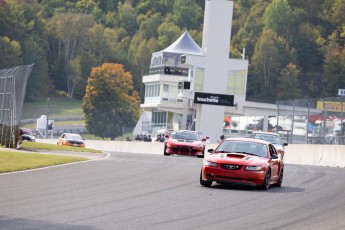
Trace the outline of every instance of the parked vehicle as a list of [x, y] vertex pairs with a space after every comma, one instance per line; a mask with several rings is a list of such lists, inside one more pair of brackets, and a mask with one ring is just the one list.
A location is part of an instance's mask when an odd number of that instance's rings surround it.
[[216, 149], [208, 149], [209, 154], [204, 158], [200, 176], [200, 185], [210, 188], [213, 182], [221, 183], [259, 186], [266, 191], [271, 185], [281, 186], [282, 184], [284, 172], [284, 164], [283, 159], [277, 151], [272, 143], [266, 141], [247, 138], [228, 138], [219, 144]]
[[21, 132], [21, 139], [22, 141], [26, 141], [35, 142], [35, 135], [33, 134], [31, 129], [23, 128], [22, 127], [20, 134]]
[[175, 131], [170, 135], [166, 135], [165, 137], [164, 150], [164, 155], [170, 155], [172, 154], [190, 156], [196, 156], [200, 158], [204, 158], [205, 143], [206, 139], [201, 137], [200, 133], [195, 131], [185, 130], [177, 130], [179, 131]]
[[73, 133], [64, 133], [58, 138], [57, 143], [58, 145], [71, 146], [85, 148], [85, 141], [79, 134]]
[[283, 142], [279, 134], [274, 133], [270, 132], [266, 132], [256, 131], [250, 134], [249, 138], [264, 140], [272, 143], [278, 152], [283, 156], [284, 156], [285, 152], [285, 148], [283, 148], [289, 144], [284, 142]]

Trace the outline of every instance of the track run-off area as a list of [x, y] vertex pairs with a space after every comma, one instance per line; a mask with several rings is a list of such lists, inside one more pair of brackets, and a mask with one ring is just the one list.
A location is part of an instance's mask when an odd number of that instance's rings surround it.
[[163, 156], [163, 154], [147, 154], [108, 152], [110, 156], [104, 159], [16, 173], [0, 174], [0, 229], [87, 229], [225, 229], [345, 229], [345, 182], [345, 169], [338, 167], [312, 166], [292, 164], [286, 164], [282, 188], [273, 187], [266, 191], [251, 187], [218, 185], [214, 183], [211, 188], [201, 187], [198, 180], [203, 159], [177, 156]]

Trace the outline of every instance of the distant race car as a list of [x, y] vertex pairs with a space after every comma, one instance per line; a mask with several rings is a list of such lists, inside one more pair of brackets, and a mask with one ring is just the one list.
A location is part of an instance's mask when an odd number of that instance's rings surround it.
[[274, 145], [277, 151], [278, 151], [283, 157], [285, 153], [285, 149], [284, 147], [288, 145], [288, 143], [284, 143], [281, 138], [279, 134], [270, 132], [255, 131], [250, 134], [249, 138], [253, 138], [255, 139], [264, 140], [270, 142]]
[[172, 154], [190, 156], [196, 156], [200, 158], [204, 158], [205, 143], [206, 139], [201, 137], [200, 133], [195, 131], [185, 130], [177, 130], [179, 131], [175, 131], [169, 135], [165, 135], [164, 151], [164, 155], [170, 155]]
[[200, 185], [210, 188], [213, 182], [228, 184], [237, 184], [258, 186], [265, 190], [267, 190], [271, 185], [275, 185], [279, 187], [282, 185], [284, 172], [284, 164], [283, 159], [277, 151], [272, 143], [266, 141], [247, 138], [228, 138], [219, 144], [216, 149], [208, 149], [209, 154], [204, 158], [200, 176]]
[[85, 148], [85, 141], [79, 134], [73, 133], [64, 133], [58, 138], [57, 143], [57, 145], [71, 146]]
[[34, 134], [33, 134], [31, 129], [23, 128], [20, 131], [21, 135], [21, 139], [22, 141], [26, 141], [35, 142], [35, 138]]

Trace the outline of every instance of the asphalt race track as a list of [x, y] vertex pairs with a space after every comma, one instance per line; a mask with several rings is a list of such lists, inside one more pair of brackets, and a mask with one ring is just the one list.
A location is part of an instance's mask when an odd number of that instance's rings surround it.
[[0, 174], [0, 230], [40, 229], [44, 230], [67, 229], [77, 230], [116, 229], [179, 229], [303, 229], [345, 229], [345, 168], [337, 168], [293, 165], [286, 165], [283, 188], [271, 188], [267, 191], [249, 187], [225, 186], [214, 184], [212, 188], [204, 188], [199, 185], [199, 176], [202, 159], [185, 157], [126, 153], [111, 153], [111, 157], [105, 159], [18, 173]]

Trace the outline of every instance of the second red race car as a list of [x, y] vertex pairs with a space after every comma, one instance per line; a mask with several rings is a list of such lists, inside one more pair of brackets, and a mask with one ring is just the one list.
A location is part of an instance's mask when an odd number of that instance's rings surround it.
[[209, 154], [204, 158], [200, 176], [200, 185], [207, 187], [211, 187], [212, 183], [215, 182], [223, 184], [236, 184], [260, 186], [262, 189], [267, 190], [271, 185], [275, 185], [281, 188], [284, 172], [284, 164], [283, 159], [277, 151], [272, 143], [266, 141], [247, 138], [228, 138], [218, 145], [215, 150], [212, 149], [208, 150]]
[[172, 154], [190, 156], [196, 156], [200, 158], [204, 158], [205, 143], [206, 139], [201, 137], [200, 133], [195, 131], [185, 130], [177, 130], [179, 131], [175, 131], [169, 135], [165, 136], [164, 151], [164, 155], [170, 155]]

